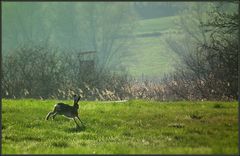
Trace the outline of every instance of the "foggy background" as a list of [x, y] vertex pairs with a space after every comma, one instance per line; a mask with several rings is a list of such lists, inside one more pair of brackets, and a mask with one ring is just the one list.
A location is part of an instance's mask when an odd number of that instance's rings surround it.
[[[160, 100], [177, 99], [231, 99], [237, 96], [237, 57], [238, 11], [238, 3], [214, 2], [106, 2], [2, 2], [2, 36], [3, 72], [3, 96], [9, 98], [29, 97], [40, 98], [67, 98], [76, 93], [90, 100], [101, 100], [143, 98]], [[80, 53], [92, 51], [93, 53], [82, 56]]]

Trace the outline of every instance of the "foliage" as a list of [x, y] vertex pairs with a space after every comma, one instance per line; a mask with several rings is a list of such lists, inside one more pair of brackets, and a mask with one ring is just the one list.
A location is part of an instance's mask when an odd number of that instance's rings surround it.
[[80, 94], [85, 99], [109, 99], [107, 93], [111, 93], [114, 92], [114, 99], [118, 99], [118, 95], [122, 93], [121, 88], [128, 84], [129, 77], [123, 73], [113, 73], [108, 70], [104, 70], [101, 68], [96, 68], [99, 64], [95, 64], [93, 69], [91, 69], [87, 66], [82, 66], [79, 60], [79, 55], [75, 51], [70, 55], [55, 48], [52, 48], [46, 45], [23, 45], [7, 55], [4, 60], [3, 67], [3, 96], [7, 98], [45, 98], [55, 98], [66, 99], [73, 96], [73, 94]]
[[[80, 101], [80, 117], [86, 127], [79, 129], [75, 129], [75, 122], [61, 116], [57, 116], [54, 120], [45, 121], [45, 117], [50, 110], [53, 109], [54, 104], [60, 101], [52, 100], [35, 100], [31, 99], [13, 100], [7, 100], [3, 99], [2, 112], [2, 153], [5, 154], [68, 154], [145, 154], [149, 153], [156, 154], [238, 154], [238, 123], [237, 102], [161, 102], [134, 100], [122, 103], [112, 102], [88, 102]], [[62, 101], [66, 103], [72, 104], [72, 101]], [[215, 107], [220, 104], [221, 108]]]
[[180, 25], [185, 33], [182, 37], [182, 41], [173, 40], [171, 39], [167, 41], [170, 46], [179, 56], [181, 60], [181, 64], [176, 67], [176, 72], [170, 75], [166, 80], [166, 82], [171, 90], [180, 96], [185, 99], [210, 99], [214, 100], [218, 99], [237, 99], [237, 68], [238, 64], [237, 60], [238, 52], [238, 24], [239, 14], [236, 12], [230, 13], [215, 6], [210, 10], [205, 10], [201, 7], [197, 6], [194, 10], [191, 10], [192, 14], [184, 17], [186, 18], [190, 16], [189, 20], [180, 19]]

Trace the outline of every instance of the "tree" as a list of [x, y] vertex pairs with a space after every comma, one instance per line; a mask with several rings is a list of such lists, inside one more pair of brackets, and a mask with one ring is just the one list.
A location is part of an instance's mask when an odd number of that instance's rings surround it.
[[[237, 89], [236, 85], [237, 81], [237, 45], [238, 47], [237, 40], [238, 22], [239, 14], [235, 13], [231, 13], [227, 10], [218, 8], [226, 4], [214, 4], [208, 9], [197, 6], [190, 10], [192, 14], [183, 15], [184, 17], [193, 16], [188, 20], [180, 19], [182, 31], [185, 32], [183, 36], [184, 40], [180, 41], [169, 39], [167, 41], [172, 50], [179, 54], [181, 61], [181, 65], [178, 66], [176, 72], [172, 76], [172, 81], [176, 82], [177, 85], [169, 85], [177, 94], [185, 95], [186, 100], [192, 97], [199, 99], [220, 99], [236, 97]], [[186, 93], [183, 93], [184, 89]]]
[[[228, 12], [221, 10], [224, 5], [220, 5], [211, 12], [209, 13], [212, 18], [204, 25], [210, 33], [210, 42], [202, 45], [202, 49], [207, 52], [207, 61], [214, 76], [218, 81], [215, 83], [221, 83], [217, 89], [216, 87], [217, 92], [224, 94], [223, 96], [232, 97], [237, 98], [237, 94], [238, 90], [237, 85], [238, 73], [237, 75], [238, 67], [238, 45], [239, 35], [238, 37], [239, 29], [239, 12]], [[212, 28], [215, 30], [208, 30]]]
[[80, 14], [78, 21], [81, 21], [81, 25], [82, 30], [79, 30], [84, 38], [84, 45], [83, 49], [89, 49], [97, 51], [98, 57], [98, 61], [101, 68], [109, 67], [111, 65], [117, 64], [119, 59], [115, 59], [114, 62], [112, 61], [113, 57], [120, 56], [121, 51], [125, 49], [129, 40], [128, 40], [131, 35], [132, 31], [134, 27], [135, 15], [131, 8], [130, 3], [113, 3], [85, 3], [80, 6], [78, 10], [78, 14]]

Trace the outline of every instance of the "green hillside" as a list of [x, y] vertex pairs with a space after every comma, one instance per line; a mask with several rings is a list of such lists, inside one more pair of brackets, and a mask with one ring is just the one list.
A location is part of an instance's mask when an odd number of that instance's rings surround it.
[[166, 16], [168, 17], [155, 18], [151, 19], [139, 20], [137, 24], [136, 32], [137, 34], [148, 33], [159, 32], [163, 32], [168, 31], [172, 29], [176, 29], [177, 28], [176, 23], [177, 18], [178, 20], [178, 16]]
[[[135, 34], [136, 34], [136, 40], [132, 41], [129, 47], [127, 52], [123, 54], [123, 59], [122, 64], [128, 69], [129, 73], [134, 76], [138, 77], [142, 76], [142, 74], [148, 77], [160, 77], [164, 75], [164, 73], [168, 73], [173, 71], [173, 66], [176, 62], [177, 57], [174, 52], [171, 51], [168, 46], [165, 42], [165, 37], [175, 32], [174, 36], [179, 34], [176, 34], [177, 27], [175, 23], [178, 16], [173, 16], [171, 17], [167, 17], [151, 19], [143, 20], [138, 21]], [[145, 35], [144, 34], [149, 36], [145, 37], [140, 37]]]

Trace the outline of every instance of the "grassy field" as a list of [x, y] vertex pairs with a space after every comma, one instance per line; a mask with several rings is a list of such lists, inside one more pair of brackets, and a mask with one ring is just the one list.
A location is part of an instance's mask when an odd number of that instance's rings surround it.
[[155, 37], [150, 37], [148, 38], [138, 38], [134, 41], [133, 45], [137, 45], [129, 48], [129, 52], [125, 54], [124, 53], [123, 64], [127, 67], [130, 74], [136, 77], [141, 77], [143, 73], [145, 76], [152, 77], [160, 77], [167, 73], [171, 72], [175, 68], [173, 68], [177, 58], [176, 54], [169, 50], [166, 45], [164, 40], [160, 37], [161, 38]]
[[180, 17], [178, 16], [166, 16], [168, 17], [164, 17], [149, 19], [140, 20], [139, 19], [138, 24], [136, 31], [136, 34], [150, 33], [155, 32], [165, 32], [170, 30], [177, 29], [176, 22], [176, 20]]
[[[46, 115], [57, 101], [55, 100], [35, 100], [31, 99], [19, 100], [7, 100], [3, 99], [2, 114], [2, 150], [3, 154], [19, 153], [19, 154], [28, 153], [34, 153], [45, 154], [54, 153], [58, 154], [63, 153], [69, 153], [82, 154], [86, 153], [107, 154], [130, 154], [139, 153], [176, 154], [237, 154], [238, 150], [238, 127], [237, 102], [160, 102], [136, 100], [121, 103], [107, 102], [80, 102], [80, 117], [85, 124], [85, 128], [77, 129], [74, 122], [62, 116], [58, 116], [53, 120], [45, 120]], [[68, 103], [72, 103], [72, 101], [62, 101]]]

